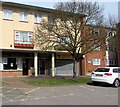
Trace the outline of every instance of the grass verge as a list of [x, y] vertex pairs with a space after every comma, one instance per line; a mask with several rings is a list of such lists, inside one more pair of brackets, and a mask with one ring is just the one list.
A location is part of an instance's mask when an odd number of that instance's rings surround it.
[[58, 79], [59, 78], [55, 79], [57, 78], [52, 78], [42, 79], [36, 78], [32, 79], [34, 78], [26, 80], [25, 82], [27, 82], [29, 84], [40, 86], [54, 86], [65, 85], [78, 84], [85, 84], [90, 83], [90, 78], [88, 77], [83, 77], [85, 78], [81, 77], [79, 78], [74, 79], [76, 80], [68, 79], [60, 79], [62, 78]]

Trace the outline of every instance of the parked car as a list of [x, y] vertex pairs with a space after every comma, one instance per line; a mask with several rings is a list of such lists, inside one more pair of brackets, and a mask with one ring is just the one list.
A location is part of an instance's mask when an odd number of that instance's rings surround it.
[[94, 84], [101, 82], [104, 83], [112, 84], [116, 87], [119, 87], [120, 85], [120, 67], [101, 67], [103, 68], [98, 68], [94, 71], [92, 72], [91, 76], [91, 80], [93, 83]]

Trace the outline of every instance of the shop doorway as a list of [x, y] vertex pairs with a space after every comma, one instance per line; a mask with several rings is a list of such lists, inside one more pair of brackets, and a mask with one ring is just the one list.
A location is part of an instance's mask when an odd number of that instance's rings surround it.
[[28, 59], [23, 59], [23, 75], [28, 75]]
[[44, 75], [45, 73], [45, 60], [43, 59], [39, 59], [38, 62], [38, 75]]

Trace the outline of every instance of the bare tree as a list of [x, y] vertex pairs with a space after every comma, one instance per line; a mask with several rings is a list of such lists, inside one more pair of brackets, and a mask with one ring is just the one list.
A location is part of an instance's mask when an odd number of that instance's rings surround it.
[[107, 20], [106, 18], [104, 26], [106, 26], [110, 28], [115, 29], [116, 27], [117, 22], [118, 24], [117, 20], [114, 15], [109, 14]]
[[55, 9], [68, 12], [75, 13], [83, 14], [87, 15], [86, 20], [85, 19], [86, 24], [99, 25], [103, 23], [103, 12], [104, 8], [99, 6], [100, 5], [96, 2], [95, 2], [81, 1], [83, 2], [79, 1], [72, 0], [71, 2], [61, 2], [57, 3], [54, 7]]
[[[99, 47], [104, 41], [105, 37], [105, 34], [103, 29], [100, 25], [102, 21], [103, 20], [99, 20], [99, 26], [97, 21], [97, 24], [95, 20], [98, 16], [98, 19], [101, 19], [102, 15], [101, 14], [101, 8], [96, 4], [98, 3], [84, 2], [85, 3], [78, 2], [72, 1], [74, 2], [59, 3], [55, 6], [57, 10], [57, 11], [52, 14], [51, 12], [51, 17], [52, 17], [50, 21], [49, 20], [47, 21], [43, 20], [43, 22], [36, 28], [35, 35], [35, 42], [36, 46], [40, 48], [42, 50], [63, 50], [69, 52], [73, 59], [73, 80], [76, 76], [76, 71], [75, 66], [78, 61], [82, 62], [83, 56], [84, 55], [90, 52], [94, 49]], [[97, 26], [94, 26], [86, 25], [86, 23], [90, 23], [91, 22]], [[87, 12], [88, 17], [85, 17], [85, 15], [80, 13], [84, 13]], [[99, 33], [95, 30], [99, 29], [101, 30]]]

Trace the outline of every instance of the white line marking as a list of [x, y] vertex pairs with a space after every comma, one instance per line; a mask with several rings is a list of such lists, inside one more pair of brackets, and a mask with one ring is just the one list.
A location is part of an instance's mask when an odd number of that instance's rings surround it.
[[23, 96], [33, 92], [34, 91], [40, 88], [41, 87], [38, 87], [34, 89], [29, 91], [24, 94], [18, 96], [14, 98], [14, 100]]
[[45, 99], [47, 97], [42, 97], [40, 98]]
[[25, 93], [25, 95], [26, 95], [33, 92], [34, 91], [40, 88], [41, 87], [38, 87], [34, 89]]
[[19, 101], [26, 101], [28, 99], [22, 99]]
[[3, 97], [9, 101], [9, 102], [13, 102], [14, 101], [8, 98], [3, 95], [1, 96]]
[[33, 98], [36, 100], [41, 99], [39, 98]]
[[52, 96], [52, 98], [56, 98], [58, 96]]
[[96, 89], [90, 86], [79, 86], [79, 87], [87, 89], [92, 91], [96, 91], [94, 90]]
[[8, 91], [7, 91], [3, 94], [8, 93], [12, 91], [17, 89], [15, 88], [13, 89], [12, 89]]
[[68, 95], [72, 96], [75, 94], [72, 93]]

